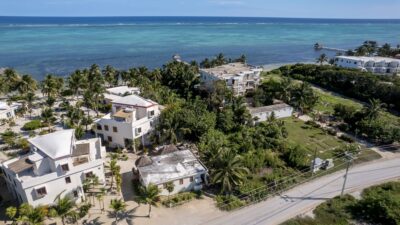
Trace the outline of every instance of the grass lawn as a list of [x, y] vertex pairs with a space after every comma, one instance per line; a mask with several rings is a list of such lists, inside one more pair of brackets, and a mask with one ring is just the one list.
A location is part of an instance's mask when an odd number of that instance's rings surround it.
[[337, 95], [335, 95], [331, 93], [320, 90], [315, 90], [315, 93], [319, 96], [319, 100], [317, 105], [316, 105], [315, 109], [321, 112], [327, 113], [331, 114], [334, 113], [334, 106], [340, 103], [341, 104], [355, 107], [356, 109], [360, 109], [364, 106], [362, 104], [357, 102], [350, 99], [347, 99]]
[[332, 149], [345, 145], [347, 143], [334, 136], [325, 133], [322, 129], [313, 127], [306, 124], [302, 121], [298, 119], [294, 118], [284, 118], [286, 128], [288, 132], [288, 139], [289, 143], [296, 145], [300, 145], [306, 148], [310, 156], [313, 157], [314, 151], [317, 150], [317, 155], [323, 159], [332, 158], [333, 156]]
[[[334, 112], [334, 106], [339, 103], [344, 105], [356, 107], [354, 108], [358, 109], [362, 109], [363, 105], [360, 103], [350, 99], [344, 98], [338, 95], [333, 94], [329, 92], [324, 91], [317, 89], [319, 90], [315, 90], [315, 93], [319, 96], [319, 100], [315, 108], [317, 110], [324, 113], [329, 114], [333, 114]], [[392, 123], [394, 123], [400, 125], [400, 118], [392, 113], [386, 112], [381, 113], [381, 118]]]

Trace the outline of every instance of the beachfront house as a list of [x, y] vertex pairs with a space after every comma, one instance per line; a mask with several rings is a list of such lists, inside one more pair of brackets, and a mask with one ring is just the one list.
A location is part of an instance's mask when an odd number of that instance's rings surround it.
[[15, 113], [17, 109], [21, 107], [21, 105], [17, 103], [12, 104], [10, 105], [6, 103], [8, 102], [0, 101], [0, 120], [6, 120], [11, 119], [15, 117]]
[[249, 107], [248, 109], [253, 118], [257, 123], [260, 122], [267, 121], [269, 117], [270, 118], [273, 113], [275, 117], [275, 118], [279, 119], [284, 118], [291, 117], [293, 113], [293, 107], [287, 104], [283, 103], [280, 104], [277, 104], [268, 106], [256, 107]]
[[[207, 184], [207, 174], [208, 172], [206, 168], [199, 159], [198, 160], [191, 150], [183, 146], [179, 147], [172, 145], [168, 145], [166, 146], [162, 146], [159, 150], [159, 155], [151, 157], [147, 156], [142, 156], [135, 162], [136, 168], [134, 168], [134, 174], [140, 181], [142, 185], [147, 186], [151, 184], [157, 185], [161, 191], [160, 195], [166, 195], [189, 191], [197, 191], [202, 189], [204, 184]], [[170, 193], [167, 191], [166, 186], [170, 181], [174, 184], [174, 190]]]
[[111, 113], [96, 121], [95, 131], [98, 137], [99, 137], [111, 147], [129, 148], [134, 146], [133, 144], [135, 139], [141, 138], [142, 144], [147, 144], [149, 135], [154, 127], [162, 107], [157, 103], [134, 94], [118, 98], [112, 101], [112, 111]]
[[336, 56], [335, 59], [335, 65], [339, 67], [348, 68], [352, 68], [381, 75], [387, 75], [400, 74], [400, 59], [389, 58], [383, 57], [369, 57], [347, 56]]
[[105, 148], [103, 147], [99, 138], [95, 138], [86, 140], [76, 140], [74, 134], [74, 130], [64, 130], [32, 138], [28, 140], [31, 145], [30, 151], [26, 154], [1, 163], [1, 168], [9, 191], [16, 200], [20, 203], [28, 203], [33, 206], [53, 204], [57, 196], [61, 194], [62, 197], [67, 195], [77, 203], [82, 201], [85, 197], [83, 190], [83, 183], [88, 177], [97, 176], [100, 183], [105, 183], [104, 168], [104, 160], [106, 156]]
[[220, 80], [225, 81], [228, 88], [233, 91], [236, 96], [242, 96], [248, 92], [253, 91], [256, 89], [260, 82], [260, 75], [262, 71], [262, 68], [254, 67], [244, 63], [231, 63], [213, 68], [203, 69], [200, 70], [200, 79], [203, 87], [208, 90], [212, 90], [213, 86], [215, 82]]
[[116, 100], [122, 97], [135, 94], [138, 95], [140, 94], [140, 89], [136, 87], [120, 86], [116, 87], [114, 87], [106, 89], [104, 96], [105, 103], [108, 104], [112, 103], [112, 101]]

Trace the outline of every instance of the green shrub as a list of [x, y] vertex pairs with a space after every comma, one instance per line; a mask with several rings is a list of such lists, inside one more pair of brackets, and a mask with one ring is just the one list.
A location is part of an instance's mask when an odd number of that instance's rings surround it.
[[41, 121], [39, 120], [32, 120], [32, 121], [25, 123], [23, 127], [21, 128], [26, 131], [30, 131], [38, 129], [44, 127]]
[[162, 201], [162, 204], [165, 206], [169, 207], [173, 207], [184, 204], [185, 203], [195, 198], [200, 198], [201, 194], [200, 196], [197, 192], [182, 192], [184, 193], [179, 193], [175, 195], [171, 196], [166, 200]]
[[339, 138], [344, 141], [348, 142], [349, 143], [353, 143], [356, 141], [351, 137], [347, 135], [343, 134], [339, 137]]
[[227, 211], [233, 210], [242, 207], [246, 205], [245, 201], [241, 200], [235, 196], [231, 195], [218, 195], [216, 198], [217, 206], [219, 209]]

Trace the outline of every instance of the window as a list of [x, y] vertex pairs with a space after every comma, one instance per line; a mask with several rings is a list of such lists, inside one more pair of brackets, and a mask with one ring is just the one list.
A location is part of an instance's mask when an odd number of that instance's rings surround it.
[[180, 185], [183, 185], [184, 179], [180, 179], [179, 182]]
[[86, 176], [84, 177], [89, 178], [94, 176], [93, 172], [89, 172], [84, 175]]
[[12, 116], [10, 112], [9, 112], [6, 114], [9, 119], [11, 116]]
[[109, 129], [108, 125], [104, 125], [104, 129], [105, 131], [109, 131]]
[[190, 177], [190, 182], [193, 182], [194, 180], [194, 178], [192, 177]]
[[78, 192], [76, 190], [72, 192], [74, 193], [73, 194], [76, 199], [78, 196]]
[[113, 127], [113, 132], [118, 132], [118, 131], [117, 127]]
[[69, 171], [69, 167], [68, 164], [64, 164], [62, 165], [61, 166], [62, 170], [65, 172]]
[[136, 129], [137, 133], [138, 134], [139, 134], [143, 131], [142, 130], [140, 127]]
[[164, 183], [163, 186], [164, 189], [168, 188], [167, 187], [167, 183]]
[[71, 183], [71, 178], [70, 177], [66, 177], [65, 180], [65, 181], [67, 184]]
[[149, 117], [153, 117], [155, 113], [154, 110], [153, 110], [149, 112]]
[[99, 124], [97, 124], [97, 130], [102, 130], [102, 126]]
[[107, 138], [108, 142], [112, 142], [113, 140], [111, 136], [108, 136]]
[[47, 194], [47, 191], [45, 187], [41, 187], [41, 188], [36, 189], [36, 192], [39, 197], [43, 196]]

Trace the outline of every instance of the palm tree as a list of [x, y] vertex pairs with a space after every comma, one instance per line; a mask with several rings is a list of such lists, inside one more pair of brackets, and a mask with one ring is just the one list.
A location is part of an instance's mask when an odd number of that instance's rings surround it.
[[31, 113], [32, 115], [33, 102], [35, 101], [36, 97], [35, 93], [33, 92], [28, 92], [25, 96], [25, 100], [27, 103], [27, 108], [30, 116], [32, 119], [32, 117]]
[[14, 222], [17, 212], [17, 208], [12, 206], [10, 208], [9, 206], [6, 210], [6, 213], [5, 213], [7, 217], [11, 220], [12, 220], [12, 224], [14, 224]]
[[50, 108], [46, 108], [42, 111], [41, 116], [41, 118], [43, 123], [48, 126], [49, 130], [51, 130], [51, 127], [54, 122], [55, 122], [56, 118], [54, 117], [54, 113], [52, 109]]
[[218, 66], [222, 65], [226, 63], [226, 61], [225, 57], [223, 53], [219, 53], [216, 57], [215, 62], [216, 60], [217, 66]]
[[326, 54], [324, 53], [320, 55], [317, 59], [317, 63], [321, 63], [320, 64], [322, 67], [323, 63], [328, 62], [328, 58]]
[[109, 87], [115, 84], [118, 77], [116, 77], [117, 71], [112, 66], [108, 65], [103, 69], [102, 73], [104, 77], [104, 78], [107, 83]]
[[125, 202], [121, 199], [112, 199], [110, 203], [110, 207], [113, 211], [115, 216], [115, 222], [117, 225], [118, 219], [118, 214], [125, 211], [126, 206]]
[[31, 75], [23, 75], [22, 77], [17, 84], [17, 88], [18, 92], [22, 95], [22, 94], [26, 94], [28, 92], [32, 92], [36, 91], [38, 87], [37, 82], [37, 81], [33, 79]]
[[34, 208], [28, 204], [24, 203], [19, 208], [19, 216], [17, 220], [19, 222], [21, 222], [26, 225], [43, 225], [43, 222], [46, 215], [46, 211], [47, 211], [44, 207], [40, 206]]
[[374, 119], [378, 118], [379, 114], [383, 111], [386, 106], [386, 104], [381, 102], [379, 99], [372, 99], [369, 101], [369, 105], [365, 107], [364, 108], [363, 110], [366, 117], [370, 120], [374, 120]]
[[120, 167], [117, 163], [117, 160], [114, 159], [109, 162], [109, 163], [106, 167], [110, 170], [111, 174], [111, 182], [110, 186], [111, 190], [113, 188], [114, 178], [115, 176], [116, 178], [116, 175], [120, 173]]
[[83, 73], [79, 70], [76, 70], [75, 72], [70, 75], [67, 79], [68, 88], [73, 92], [76, 98], [77, 98], [79, 93], [82, 89], [86, 87], [86, 78]]
[[168, 201], [170, 197], [170, 193], [174, 191], [175, 186], [173, 182], [172, 181], [167, 183], [166, 182], [166, 187], [165, 187], [168, 192]]
[[57, 216], [61, 217], [62, 223], [65, 225], [65, 220], [70, 214], [74, 206], [74, 204], [68, 196], [61, 198], [61, 194], [59, 194], [56, 199], [55, 205], [54, 208], [55, 211]]
[[148, 217], [150, 218], [151, 217], [151, 213], [152, 205], [156, 206], [157, 202], [159, 201], [159, 197], [160, 191], [157, 185], [151, 184], [150, 183], [147, 187], [143, 186], [140, 186], [139, 189], [140, 197], [140, 201], [149, 205]]
[[102, 211], [104, 211], [104, 197], [106, 193], [106, 192], [105, 188], [101, 188], [100, 191], [101, 189], [100, 193], [97, 194], [96, 197], [99, 203], [101, 210]]
[[249, 172], [248, 168], [244, 167], [241, 156], [228, 149], [223, 148], [219, 150], [220, 157], [218, 157], [214, 163], [215, 167], [212, 173], [212, 182], [216, 184], [220, 184], [222, 187], [221, 191], [224, 193], [231, 193], [235, 186], [237, 186], [241, 184], [245, 178], [245, 177]]
[[21, 78], [18, 74], [14, 69], [9, 69], [8, 67], [3, 73], [4, 79], [3, 81], [5, 82], [3, 88], [4, 86], [4, 91], [7, 95], [10, 92], [15, 91], [17, 88], [17, 86]]

